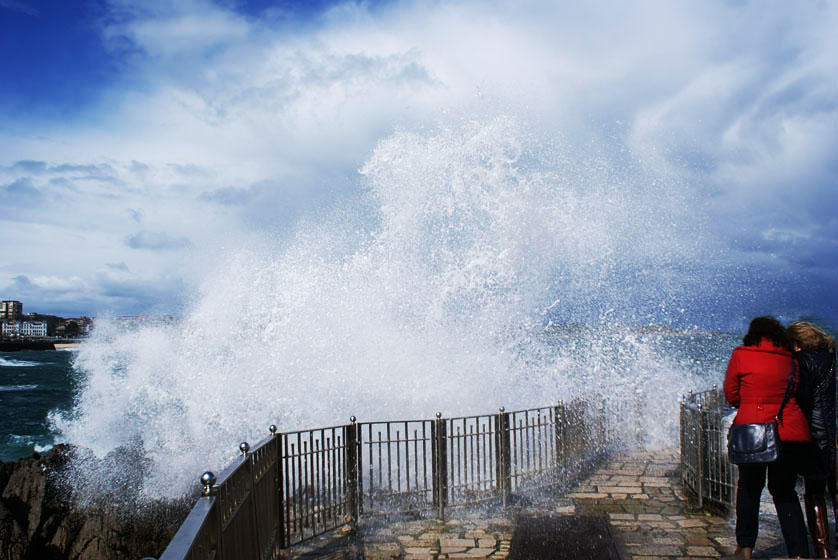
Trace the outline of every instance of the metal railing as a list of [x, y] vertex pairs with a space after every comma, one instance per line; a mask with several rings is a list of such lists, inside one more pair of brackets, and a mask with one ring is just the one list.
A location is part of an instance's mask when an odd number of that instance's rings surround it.
[[723, 394], [715, 385], [712, 389], [697, 393], [690, 393], [681, 399], [680, 406], [681, 463], [683, 471], [683, 483], [696, 494], [700, 507], [706, 501], [723, 506], [733, 506], [735, 502], [736, 484], [736, 467], [727, 460], [727, 437], [728, 423], [725, 419], [733, 410], [726, 402]]
[[635, 417], [639, 403], [611, 400], [594, 403], [578, 400], [553, 406], [486, 415], [444, 418], [438, 413], [434, 419], [357, 423], [354, 416], [348, 425], [281, 433], [272, 425], [269, 437], [252, 447], [242, 442], [240, 459], [227, 467], [217, 478], [209, 471], [202, 476], [203, 494], [159, 560], [214, 560], [279, 558], [282, 550], [342, 527], [352, 528], [360, 516], [381, 513], [432, 513], [443, 519], [446, 509], [495, 499], [506, 504], [511, 494], [535, 487], [566, 484], [583, 464], [615, 444], [639, 436], [636, 426], [624, 424], [627, 417]]

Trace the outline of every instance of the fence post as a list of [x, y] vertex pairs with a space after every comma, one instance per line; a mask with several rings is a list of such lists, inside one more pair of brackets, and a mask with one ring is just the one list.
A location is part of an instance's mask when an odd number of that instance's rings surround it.
[[553, 467], [564, 467], [564, 454], [563, 447], [564, 443], [563, 426], [564, 419], [563, 402], [559, 401], [557, 405], [553, 407], [554, 415], [554, 452], [555, 458]]
[[276, 527], [277, 533], [275, 551], [275, 556], [279, 558], [279, 550], [286, 548], [285, 533], [286, 521], [284, 515], [284, 470], [281, 441], [282, 443], [282, 436], [277, 433], [277, 426], [272, 424], [269, 428], [275, 446], [276, 462], [276, 486], [277, 506], [276, 510], [277, 520]]
[[447, 503], [448, 482], [447, 469], [447, 448], [446, 444], [447, 434], [447, 429], [445, 420], [441, 416], [441, 412], [437, 412], [435, 421], [431, 424], [432, 450], [432, 488], [433, 504], [437, 509], [437, 515], [440, 520], [444, 519], [444, 510]]
[[253, 547], [261, 555], [263, 551], [260, 548], [260, 537], [259, 528], [258, 509], [256, 505], [256, 488], [253, 459], [249, 453], [250, 447], [249, 443], [245, 441], [240, 444], [239, 448], [241, 455], [241, 459], [245, 464], [248, 476], [249, 489], [247, 498], [250, 503], [251, 535], [252, 542], [254, 543]]
[[509, 413], [505, 413], [505, 409], [500, 407], [499, 412], [496, 416], [496, 457], [498, 488], [497, 488], [501, 495], [503, 505], [506, 506], [511, 490], [511, 461], [510, 438]]
[[350, 424], [345, 426], [345, 456], [347, 492], [347, 498], [346, 496], [348, 514], [351, 518], [350, 522], [353, 527], [356, 525], [359, 513], [359, 502], [358, 489], [359, 485], [358, 452], [358, 448], [357, 443], [358, 439], [356, 417], [351, 415]]
[[699, 507], [703, 506], [705, 469], [704, 458], [705, 444], [703, 414], [703, 405], [699, 402], [697, 406], [697, 444], [698, 448], [697, 481], [696, 480]]
[[208, 556], [214, 549], [216, 553], [214, 557], [218, 560], [223, 560], [224, 556], [222, 542], [223, 535], [220, 508], [218, 497], [218, 488], [215, 484], [217, 480], [213, 472], [207, 471], [200, 476], [200, 483], [202, 487], [201, 495], [200, 499], [215, 500], [211, 508], [209, 524], [212, 529], [209, 534]]

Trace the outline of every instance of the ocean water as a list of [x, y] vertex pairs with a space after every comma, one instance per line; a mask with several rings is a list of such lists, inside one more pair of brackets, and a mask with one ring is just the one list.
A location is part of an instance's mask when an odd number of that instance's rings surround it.
[[11, 461], [30, 454], [34, 451], [42, 452], [50, 448], [55, 442], [56, 432], [49, 426], [48, 415], [50, 411], [70, 411], [81, 377], [72, 367], [73, 351], [22, 351], [18, 352], [0, 352], [0, 438], [0, 461]]
[[[538, 334], [558, 353], [577, 353], [581, 355], [597, 355], [595, 370], [621, 368], [627, 371], [627, 378], [641, 377], [640, 368], [681, 368], [685, 383], [683, 389], [703, 390], [715, 383], [720, 384], [730, 351], [738, 344], [739, 336], [723, 333], [678, 332], [669, 330], [626, 328], [584, 328], [576, 326], [571, 328], [547, 328]], [[49, 417], [70, 415], [75, 398], [81, 395], [87, 375], [86, 371], [73, 367], [75, 351], [0, 352], [0, 414], [4, 420], [0, 430], [0, 461], [10, 461], [29, 455], [34, 451], [45, 452], [61, 437], [56, 431]], [[539, 406], [553, 403], [546, 394], [541, 401], [521, 404], [525, 406]], [[399, 410], [380, 411], [385, 416], [397, 418]], [[660, 397], [672, 401], [678, 396], [664, 392]], [[326, 422], [332, 425], [346, 419], [336, 417]], [[675, 434], [670, 431], [664, 438], [674, 438]], [[315, 426], [288, 426], [289, 429]], [[483, 412], [492, 412], [488, 407]]]

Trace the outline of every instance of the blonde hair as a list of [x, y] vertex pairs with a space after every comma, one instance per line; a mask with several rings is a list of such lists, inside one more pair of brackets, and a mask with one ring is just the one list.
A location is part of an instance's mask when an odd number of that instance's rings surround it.
[[797, 321], [790, 324], [786, 329], [788, 334], [799, 347], [803, 350], [811, 350], [826, 349], [831, 352], [835, 352], [835, 342], [833, 337], [828, 334], [822, 329], [813, 323], [802, 321]]

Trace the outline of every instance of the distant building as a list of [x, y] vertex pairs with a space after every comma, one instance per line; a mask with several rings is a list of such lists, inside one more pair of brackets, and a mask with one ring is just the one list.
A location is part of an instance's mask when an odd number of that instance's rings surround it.
[[22, 319], [23, 321], [42, 322], [46, 324], [47, 331], [46, 336], [51, 337], [56, 335], [56, 328], [59, 322], [62, 318], [56, 316], [37, 313], [28, 313], [23, 315]]
[[4, 301], [0, 301], [0, 320], [20, 321], [23, 313], [23, 306], [20, 301], [6, 300]]
[[3, 338], [19, 337], [21, 330], [21, 322], [12, 320], [2, 320], [0, 323], [0, 332]]
[[47, 323], [44, 321], [22, 321], [20, 331], [21, 337], [40, 338], [47, 337], [48, 332]]
[[56, 336], [61, 337], [74, 338], [80, 336], [85, 336], [89, 334], [93, 325], [93, 320], [88, 317], [81, 317], [77, 318], [73, 318], [63, 319], [58, 322], [55, 332]]
[[43, 338], [48, 336], [48, 324], [44, 321], [20, 321], [4, 320], [0, 322], [0, 330], [3, 338]]

